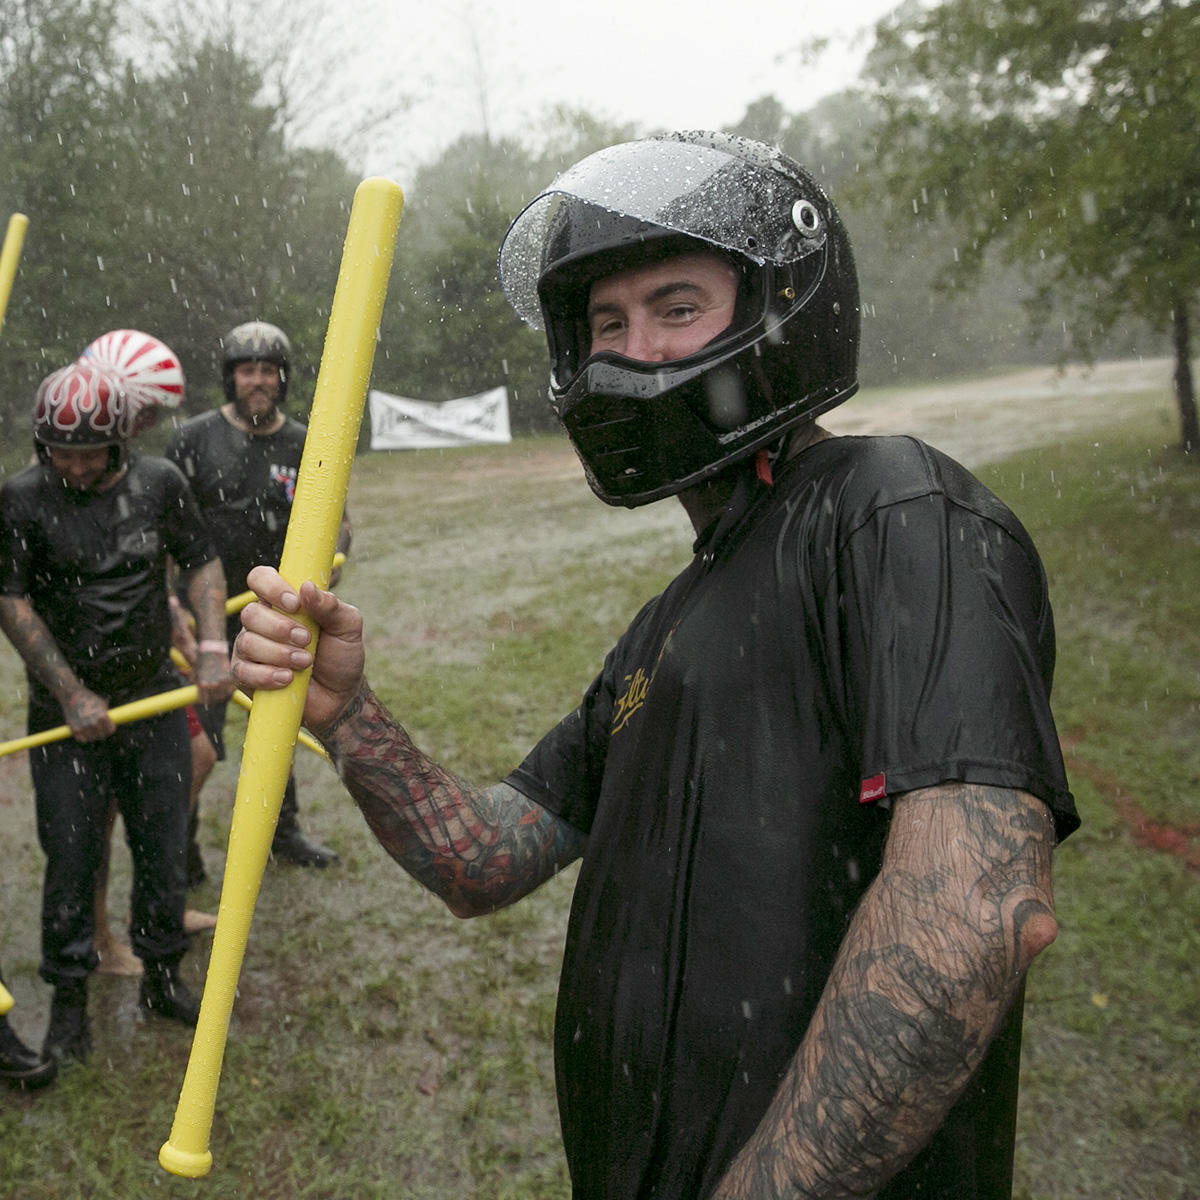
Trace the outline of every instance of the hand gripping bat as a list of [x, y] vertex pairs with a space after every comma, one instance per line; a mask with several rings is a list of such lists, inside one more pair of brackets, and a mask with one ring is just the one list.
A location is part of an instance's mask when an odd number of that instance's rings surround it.
[[[347, 490], [403, 202], [400, 188], [388, 179], [366, 179], [356, 188], [294, 499], [279, 570], [294, 589], [307, 578], [326, 587]], [[260, 693], [254, 700], [245, 737], [218, 916], [197, 1027], [170, 1136], [159, 1151], [159, 1164], [174, 1175], [196, 1178], [209, 1174], [213, 1159], [208, 1147], [219, 1077], [239, 973], [300, 724], [310, 672], [306, 670], [284, 689]], [[318, 630], [306, 619], [313, 636], [310, 648], [316, 650]]]

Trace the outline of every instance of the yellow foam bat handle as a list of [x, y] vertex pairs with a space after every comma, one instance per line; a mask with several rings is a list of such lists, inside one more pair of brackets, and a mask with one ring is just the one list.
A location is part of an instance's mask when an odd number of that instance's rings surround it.
[[[403, 203], [401, 188], [390, 180], [374, 177], [360, 183], [355, 193], [294, 499], [279, 571], [295, 589], [307, 578], [326, 587], [345, 500]], [[304, 671], [285, 689], [258, 694], [250, 712], [234, 806], [219, 912], [197, 1027], [170, 1136], [159, 1152], [159, 1165], [173, 1174], [193, 1178], [207, 1175], [213, 1165], [209, 1142], [218, 1082], [238, 978], [302, 715], [309, 673]]]
[[23, 213], [13, 213], [9, 220], [2, 249], [0, 249], [0, 329], [2, 329], [9, 299], [29, 220]]
[[6, 1014], [13, 1008], [14, 1002], [12, 995], [7, 990], [4, 985], [0, 982], [0, 1017]]
[[[117, 706], [108, 710], [108, 716], [117, 726], [153, 716], [197, 702], [198, 690], [193, 684]], [[72, 737], [69, 725], [61, 725], [0, 744], [0, 757]]]
[[[302, 730], [295, 736], [299, 743], [329, 762], [329, 755], [325, 753], [325, 747], [315, 738]], [[170, 659], [184, 674], [192, 674], [192, 668], [187, 665], [187, 659], [173, 646], [170, 650]], [[234, 689], [233, 702], [248, 713], [253, 707], [254, 702], [244, 692]], [[4, 750], [4, 746], [0, 745], [0, 751]]]

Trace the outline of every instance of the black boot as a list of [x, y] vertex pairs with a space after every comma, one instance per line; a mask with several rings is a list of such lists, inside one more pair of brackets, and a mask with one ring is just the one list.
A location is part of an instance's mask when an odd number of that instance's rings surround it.
[[271, 854], [274, 859], [290, 865], [323, 868], [338, 862], [339, 858], [335, 851], [308, 839], [299, 828], [294, 779], [289, 778], [282, 801], [280, 813], [271, 848]]
[[200, 1003], [180, 977], [178, 964], [154, 960], [144, 960], [145, 971], [140, 988], [139, 1003], [143, 1010], [177, 1021], [190, 1027], [195, 1027], [198, 1019]]
[[67, 980], [56, 986], [52, 1000], [49, 1026], [43, 1046], [43, 1058], [61, 1063], [72, 1061], [85, 1062], [92, 1050], [87, 1010], [87, 979]]
[[30, 1090], [49, 1084], [57, 1075], [57, 1062], [52, 1058], [40, 1056], [25, 1045], [11, 1028], [6, 1017], [0, 1017], [0, 1079], [19, 1089]]

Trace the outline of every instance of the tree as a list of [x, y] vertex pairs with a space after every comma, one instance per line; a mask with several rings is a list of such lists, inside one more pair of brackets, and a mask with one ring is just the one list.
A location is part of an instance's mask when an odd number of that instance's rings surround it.
[[116, 23], [116, 0], [0, 0], [0, 140], [5, 165], [0, 175], [0, 216], [5, 224], [11, 211], [23, 211], [31, 220], [4, 330], [1, 416], [14, 430], [27, 431], [34, 387], [41, 378], [74, 357], [88, 340], [78, 341], [75, 302], [93, 327], [104, 320], [115, 277], [109, 273], [126, 195], [111, 166], [113, 152], [109, 137], [115, 112], [111, 101]]
[[[938, 286], [940, 264], [951, 260], [952, 235], [944, 215], [927, 212], [919, 222], [895, 216], [895, 205], [881, 183], [877, 168], [883, 111], [873, 96], [853, 90], [828, 96], [811, 109], [793, 116], [769, 95], [752, 103], [732, 131], [771, 142], [811, 170], [831, 195], [850, 234], [859, 275], [863, 320], [859, 375], [865, 386], [976, 371], [986, 366], [1042, 361], [1054, 351], [1045, 338], [1029, 338], [1020, 302], [1022, 281], [1014, 269], [992, 261], [985, 264], [979, 277], [986, 283], [969, 302], [964, 289]], [[900, 237], [888, 225], [904, 227]]]
[[[282, 86], [268, 83], [258, 62], [228, 29], [202, 38], [178, 25], [146, 51], [144, 34], [121, 41], [120, 22], [130, 16], [128, 0], [0, 0], [0, 137], [6, 169], [0, 174], [0, 217], [22, 210], [31, 220], [1, 345], [0, 415], [18, 434], [26, 430], [37, 380], [75, 357], [100, 331], [118, 327], [141, 327], [166, 341], [183, 360], [192, 409], [208, 406], [220, 392], [216, 355], [219, 335], [238, 322], [259, 316], [282, 325], [292, 339], [300, 384], [316, 375], [356, 178], [335, 151], [293, 146]], [[301, 414], [308, 389], [301, 386], [289, 396]]]
[[266, 319], [283, 327], [292, 341], [298, 373], [316, 374], [355, 179], [334, 152], [294, 149], [287, 143], [280, 106], [263, 99], [264, 79], [251, 59], [224, 40], [193, 42], [181, 39], [162, 73], [146, 80], [129, 71], [123, 81], [121, 134], [130, 179], [139, 180], [138, 204], [130, 205], [123, 238], [123, 262], [139, 276], [140, 290], [122, 311], [126, 321], [156, 331], [182, 357], [191, 392], [215, 391], [219, 375], [216, 358], [219, 337], [233, 325], [249, 319]]
[[540, 148], [535, 153], [512, 139], [495, 140], [484, 134], [464, 135], [418, 172], [407, 194], [396, 267], [383, 320], [381, 353], [376, 357], [376, 373], [383, 386], [425, 400], [442, 401], [503, 384], [509, 388], [513, 427], [523, 431], [554, 428], [554, 419], [546, 401], [548, 370], [544, 337], [524, 325], [506, 301], [497, 279], [497, 252], [510, 223], [529, 200], [565, 166], [593, 150], [631, 135], [627, 127], [615, 127], [568, 110], [555, 110], [540, 133]]
[[867, 69], [885, 113], [878, 150], [893, 197], [917, 213], [944, 214], [961, 233], [951, 272], [962, 278], [979, 269], [990, 248], [1037, 268], [1040, 282], [1031, 306], [1036, 314], [1053, 302], [1069, 313], [1068, 338], [1074, 349], [1090, 357], [1121, 318], [1139, 318], [1174, 337], [1174, 382], [1184, 448], [1191, 452], [1200, 442], [1190, 355], [1190, 324], [1200, 286], [1200, 249], [1195, 198], [1200, 192], [1200, 159], [1195, 152], [1195, 130], [1200, 124], [1200, 7], [1192, 0], [1021, 0], [1001, 5], [982, 0], [949, 0], [929, 9], [910, 3], [879, 23]]

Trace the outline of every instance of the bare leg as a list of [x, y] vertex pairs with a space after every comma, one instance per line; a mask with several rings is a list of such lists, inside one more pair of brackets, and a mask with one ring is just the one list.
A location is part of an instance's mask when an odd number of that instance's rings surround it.
[[96, 879], [94, 898], [95, 929], [94, 936], [94, 947], [99, 957], [98, 972], [117, 976], [140, 976], [143, 972], [142, 962], [132, 951], [130, 947], [116, 938], [110, 929], [107, 911], [107, 888], [111, 850], [111, 841], [117, 813], [115, 799], [109, 808], [104, 836], [104, 854]]
[[[189, 828], [194, 828], [201, 791], [217, 760], [216, 752], [207, 734], [201, 731], [191, 736], [192, 766], [191, 785], [189, 799]], [[212, 929], [216, 924], [216, 916], [198, 910], [186, 909], [184, 915], [185, 932], [194, 933]]]

